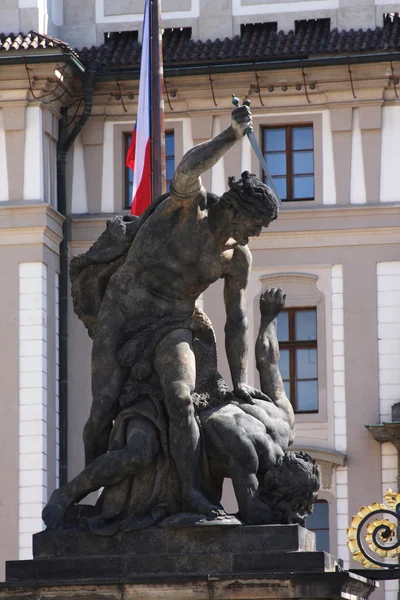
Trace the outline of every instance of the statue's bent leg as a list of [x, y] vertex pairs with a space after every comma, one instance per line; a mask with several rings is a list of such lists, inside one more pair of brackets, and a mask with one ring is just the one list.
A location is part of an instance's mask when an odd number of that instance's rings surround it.
[[85, 426], [83, 434], [86, 466], [99, 456], [107, 451], [110, 431], [118, 408], [118, 400], [127, 376], [127, 370], [119, 365], [117, 358], [117, 353], [122, 343], [125, 320], [124, 316], [117, 303], [113, 302], [111, 298], [105, 298], [97, 320], [92, 352], [92, 393], [93, 399], [89, 418]]
[[177, 329], [165, 336], [157, 346], [154, 358], [154, 367], [160, 379], [169, 420], [169, 436], [170, 450], [175, 463], [181, 485], [183, 504], [184, 510], [214, 516], [224, 513], [220, 508], [209, 502], [199, 490], [198, 479], [200, 440], [200, 433], [195, 419], [193, 403], [191, 396], [195, 388], [196, 374], [196, 367], [193, 349], [192, 331], [185, 329]]
[[92, 492], [104, 487], [115, 485], [128, 476], [133, 476], [152, 462], [159, 449], [159, 439], [157, 429], [149, 420], [140, 417], [132, 419], [128, 426], [128, 444], [123, 450], [111, 451], [102, 455], [96, 459], [77, 476], [72, 480], [53, 492], [46, 506], [43, 510], [42, 517], [48, 529], [56, 529], [62, 527], [64, 519], [65, 510], [72, 504]]

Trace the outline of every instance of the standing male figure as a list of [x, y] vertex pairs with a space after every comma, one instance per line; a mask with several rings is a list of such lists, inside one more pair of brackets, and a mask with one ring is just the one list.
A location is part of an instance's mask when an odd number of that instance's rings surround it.
[[[117, 357], [128, 323], [154, 318], [182, 317], [182, 322], [193, 314], [196, 299], [216, 280], [223, 277], [226, 312], [225, 343], [235, 394], [251, 403], [253, 398], [269, 399], [263, 393], [246, 384], [247, 338], [246, 289], [251, 263], [251, 255], [247, 245], [250, 236], [257, 236], [278, 216], [278, 201], [272, 190], [246, 171], [240, 180], [229, 178], [229, 190], [220, 199], [207, 194], [201, 183], [200, 175], [211, 167], [240, 139], [251, 124], [251, 113], [247, 105], [232, 110], [232, 125], [211, 140], [193, 148], [184, 156], [172, 179], [169, 197], [160, 203], [138, 229], [124, 263], [110, 279], [98, 314], [93, 341], [92, 364], [92, 386], [93, 400], [90, 416], [84, 431], [86, 465], [107, 450], [109, 432], [118, 408], [118, 400], [127, 377], [127, 369], [120, 366]], [[195, 388], [196, 370], [191, 329], [180, 328], [168, 333], [156, 346], [152, 364], [160, 380], [169, 421], [169, 444], [181, 485], [183, 510], [214, 516], [220, 511], [210, 503], [199, 490], [197, 474], [200, 438], [191, 396]]]

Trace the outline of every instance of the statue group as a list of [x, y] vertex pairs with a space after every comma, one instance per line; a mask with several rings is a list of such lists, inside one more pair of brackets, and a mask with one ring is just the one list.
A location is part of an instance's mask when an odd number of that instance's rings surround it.
[[[183, 158], [172, 179], [169, 192], [157, 200], [139, 217], [116, 217], [108, 221], [106, 230], [87, 252], [72, 259], [70, 271], [74, 309], [93, 339], [92, 362], [92, 407], [84, 431], [85, 469], [73, 480], [54, 491], [42, 515], [48, 529], [63, 528], [66, 509], [102, 487], [95, 514], [81, 524], [100, 536], [171, 523], [222, 523], [230, 521], [221, 504], [223, 478], [231, 478], [239, 509], [235, 519], [244, 524], [298, 523], [303, 525], [314, 504], [319, 486], [318, 467], [308, 454], [287, 451], [294, 438], [294, 412], [285, 392], [278, 365], [279, 351], [275, 322], [286, 301], [282, 289], [267, 289], [260, 297], [261, 323], [255, 349], [261, 390], [247, 385], [247, 340], [246, 288], [252, 260], [247, 243], [278, 217], [279, 201], [270, 188], [246, 171], [240, 179], [228, 178], [229, 190], [220, 197], [206, 192], [199, 176], [214, 165], [251, 127], [251, 112], [247, 104], [233, 109], [231, 126], [216, 137], [190, 150]], [[231, 391], [218, 371], [215, 337], [211, 322], [195, 302], [204, 291], [221, 277], [224, 281], [224, 297], [226, 310], [225, 345], [233, 386]]]

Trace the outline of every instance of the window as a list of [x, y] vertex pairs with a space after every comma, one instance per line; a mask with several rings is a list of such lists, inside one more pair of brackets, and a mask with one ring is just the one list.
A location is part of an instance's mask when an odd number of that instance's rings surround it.
[[[310, 123], [306, 125], [294, 125], [270, 127], [263, 128], [263, 153], [273, 180], [280, 198], [284, 201], [301, 201], [314, 199], [314, 150], [313, 127]], [[267, 183], [265, 175], [263, 180]]]
[[[173, 176], [175, 168], [175, 152], [174, 131], [165, 131], [165, 149], [166, 171], [166, 191], [169, 191], [170, 182]], [[133, 182], [133, 171], [125, 166], [125, 208], [129, 208], [132, 200]], [[124, 136], [124, 157], [126, 156], [131, 140], [131, 134], [126, 133]]]
[[329, 505], [327, 501], [323, 500], [318, 500], [315, 504], [313, 513], [306, 519], [306, 528], [313, 531], [316, 533], [316, 547], [317, 551], [322, 551], [329, 552]]
[[171, 179], [172, 179], [175, 169], [175, 152], [174, 135], [174, 131], [165, 131], [165, 148], [166, 170], [166, 191], [169, 192]]
[[278, 315], [277, 330], [280, 352], [279, 366], [287, 396], [293, 406], [296, 413], [312, 413], [318, 411], [318, 375], [317, 352], [317, 319], [316, 308], [290, 308], [284, 310]]

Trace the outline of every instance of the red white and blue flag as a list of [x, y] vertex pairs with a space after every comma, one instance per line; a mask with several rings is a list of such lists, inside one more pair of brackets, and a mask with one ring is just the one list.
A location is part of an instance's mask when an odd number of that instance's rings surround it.
[[133, 187], [132, 196], [131, 213], [139, 216], [150, 205], [152, 197], [151, 184], [151, 159], [150, 136], [150, 16], [150, 0], [145, 0], [144, 16], [142, 38], [142, 50], [140, 72], [139, 97], [137, 120], [132, 133], [131, 142], [126, 155], [126, 166], [133, 170], [134, 174], [133, 179]]

